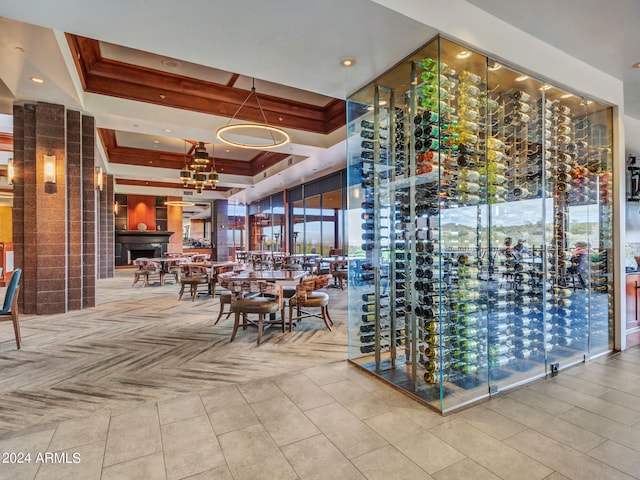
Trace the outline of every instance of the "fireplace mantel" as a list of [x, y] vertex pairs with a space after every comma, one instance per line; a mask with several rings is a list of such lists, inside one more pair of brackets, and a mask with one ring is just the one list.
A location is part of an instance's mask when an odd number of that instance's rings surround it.
[[116, 236], [116, 243], [143, 244], [164, 243], [168, 243], [169, 237], [176, 232], [150, 230], [152, 231], [149, 231], [121, 230], [115, 232]]
[[115, 245], [116, 251], [115, 258], [117, 266], [130, 265], [132, 260], [130, 252], [132, 251], [147, 250], [155, 256], [159, 257], [166, 252], [170, 236], [176, 232], [151, 230], [147, 231], [121, 230], [115, 232]]

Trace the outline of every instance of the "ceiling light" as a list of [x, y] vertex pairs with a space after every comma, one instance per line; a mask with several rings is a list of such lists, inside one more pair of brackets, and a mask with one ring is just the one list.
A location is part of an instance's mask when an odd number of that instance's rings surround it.
[[345, 67], [350, 67], [354, 65], [355, 63], [355, 59], [349, 57], [345, 57], [340, 60], [340, 64]]
[[193, 202], [186, 201], [180, 200], [173, 200], [169, 201], [165, 201], [164, 204], [167, 206], [188, 207], [197, 205]]
[[159, 140], [154, 140], [155, 145], [156, 144], [159, 144], [160, 143]]
[[633, 64], [632, 67], [633, 68], [640, 69], [640, 62], [637, 62]]
[[172, 59], [163, 59], [161, 62], [161, 64], [169, 68], [177, 68], [181, 66], [180, 62], [177, 61]]
[[470, 57], [472, 54], [472, 52], [467, 50], [463, 50], [456, 54], [456, 58], [460, 59], [464, 59]]
[[[210, 171], [208, 168], [209, 158], [204, 142], [198, 142], [191, 160], [191, 164], [187, 163], [186, 158], [183, 168], [180, 173], [180, 178], [186, 188], [193, 181], [197, 194], [201, 195], [204, 189], [207, 185], [211, 185], [214, 190], [219, 180], [219, 177], [215, 167], [215, 158], [213, 158]], [[186, 156], [186, 141], [185, 143], [185, 158]], [[212, 157], [214, 155], [212, 150]]]
[[35, 83], [41, 84], [44, 83], [44, 80], [40, 78], [36, 77], [30, 77], [31, 81]]
[[543, 86], [539, 88], [539, 90], [544, 91], [551, 89], [553, 87], [550, 85], [547, 84], [543, 85]]
[[23, 47], [19, 46], [15, 46], [14, 49], [15, 52], [20, 53], [24, 53], [25, 51], [25, 49]]
[[[272, 148], [284, 145], [290, 141], [290, 137], [283, 129], [270, 125], [267, 120], [256, 92], [254, 79], [251, 91], [247, 97], [237, 110], [229, 121], [226, 126], [222, 127], [217, 130], [217, 138], [221, 141], [230, 145], [243, 148], [258, 149]], [[259, 110], [262, 117], [263, 123], [233, 123], [241, 110], [252, 96], [254, 96]], [[228, 134], [234, 132], [246, 136], [250, 136], [250, 133], [255, 130], [260, 130], [262, 133], [267, 132], [268, 139], [254, 143], [248, 143], [244, 141], [231, 139]]]
[[172, 130], [167, 128], [163, 130], [165, 131], [163, 132], [167, 133], [171, 133], [172, 131]]
[[520, 82], [527, 80], [529, 77], [526, 75], [521, 75], [517, 77], [516, 76], [515, 81]]
[[559, 98], [565, 99], [570, 98], [574, 96], [573, 94], [567, 93], [568, 94], [561, 95], [561, 97]]
[[502, 65], [497, 62], [494, 62], [493, 65], [492, 65], [487, 68], [491, 71], [496, 71], [503, 67], [502, 66]]

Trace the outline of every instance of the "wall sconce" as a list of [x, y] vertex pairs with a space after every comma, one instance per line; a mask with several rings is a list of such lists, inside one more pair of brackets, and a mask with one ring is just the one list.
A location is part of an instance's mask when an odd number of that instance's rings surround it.
[[56, 184], [56, 155], [44, 155], [44, 180], [45, 184]]
[[114, 204], [113, 210], [115, 215], [118, 215], [119, 211], [119, 205], [118, 201], [115, 201]]
[[102, 191], [103, 189], [103, 176], [102, 167], [98, 166], [95, 167], [96, 175], [96, 181], [95, 179], [96, 190]]
[[9, 157], [8, 162], [8, 170], [7, 177], [8, 185], [12, 185], [13, 184], [14, 174], [14, 166], [13, 159]]

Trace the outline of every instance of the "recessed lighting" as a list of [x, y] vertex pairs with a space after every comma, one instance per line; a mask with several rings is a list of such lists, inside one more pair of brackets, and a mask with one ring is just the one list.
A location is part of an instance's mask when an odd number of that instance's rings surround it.
[[347, 57], [340, 59], [340, 64], [345, 67], [350, 67], [354, 65], [355, 63], [355, 59], [353, 58]]
[[521, 75], [517, 77], [516, 76], [515, 81], [520, 82], [527, 80], [529, 77], [526, 75]]
[[470, 57], [472, 54], [472, 52], [467, 50], [463, 50], [456, 54], [456, 58], [460, 59], [464, 59]]
[[15, 52], [20, 53], [24, 53], [25, 51], [25, 49], [23, 47], [19, 46], [15, 46], [14, 49]]
[[173, 130], [166, 128], [168, 129], [164, 129], [164, 132], [167, 133], [171, 133], [172, 131]]
[[40, 78], [36, 77], [30, 77], [31, 81], [35, 83], [41, 84], [44, 83], [44, 80]]
[[496, 71], [503, 67], [502, 66], [502, 65], [497, 62], [494, 62], [493, 65], [488, 67], [489, 70], [492, 71]]
[[163, 65], [169, 68], [177, 68], [181, 66], [180, 62], [177, 61], [172, 59], [164, 59], [161, 61], [162, 65]]
[[226, 153], [230, 153], [230, 149], [225, 149], [225, 151]]
[[154, 140], [155, 145], [156, 144], [159, 144], [160, 143], [159, 140]]
[[574, 96], [573, 94], [567, 93], [568, 94], [561, 95], [561, 97], [559, 98], [565, 99], [570, 98]]
[[632, 67], [633, 68], [640, 69], [640, 62], [637, 62], [633, 64]]

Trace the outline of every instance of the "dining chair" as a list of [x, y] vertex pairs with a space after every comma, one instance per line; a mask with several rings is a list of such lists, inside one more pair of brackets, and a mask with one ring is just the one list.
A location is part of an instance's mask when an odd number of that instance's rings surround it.
[[232, 312], [230, 307], [231, 305], [231, 294], [229, 282], [235, 274], [235, 271], [231, 270], [226, 272], [219, 273], [217, 276], [217, 281], [219, 285], [223, 288], [219, 296], [220, 300], [220, 308], [218, 316], [215, 321], [214, 325], [217, 325], [221, 319], [225, 309], [225, 305], [229, 305], [229, 310], [226, 312], [227, 314], [226, 318], [228, 319]]
[[344, 284], [348, 279], [348, 272], [347, 260], [336, 260], [331, 263], [330, 272], [332, 275], [337, 286], [342, 290], [344, 289]]
[[[282, 287], [278, 284], [265, 281], [248, 281], [230, 280], [229, 285], [231, 296], [231, 311], [235, 314], [233, 331], [230, 342], [234, 342], [240, 323], [240, 316], [243, 316], [243, 330], [250, 324], [257, 326], [258, 332], [257, 345], [260, 345], [265, 327], [280, 324], [284, 333], [285, 329], [285, 320], [283, 302]], [[258, 314], [258, 321], [252, 321], [247, 317], [251, 314]], [[279, 319], [274, 315], [279, 312], [281, 314]], [[270, 316], [268, 320], [264, 317]]]
[[6, 291], [2, 309], [0, 312], [0, 321], [7, 321], [10, 319], [5, 317], [9, 317], [13, 323], [15, 338], [17, 349], [21, 349], [21, 338], [18, 314], [18, 299], [20, 286], [19, 286], [22, 270], [18, 268], [14, 270], [10, 278]]
[[191, 297], [193, 302], [197, 297], [199, 285], [209, 285], [209, 275], [207, 272], [205, 267], [199, 267], [184, 265], [182, 267], [182, 274], [180, 282], [181, 284], [178, 301], [182, 299], [184, 292], [187, 286], [189, 287]]
[[134, 272], [134, 278], [132, 286], [136, 284], [141, 278], [143, 287], [148, 285], [150, 280], [150, 276], [155, 275], [159, 275], [159, 280], [161, 284], [163, 283], [162, 270], [161, 265], [156, 262], [153, 262], [147, 259], [140, 258], [133, 261], [138, 267]]
[[[331, 331], [331, 326], [334, 323], [329, 314], [328, 308], [329, 298], [328, 293], [318, 291], [330, 285], [332, 275], [326, 274], [306, 279], [296, 286], [296, 295], [289, 300], [289, 331], [292, 331], [293, 322], [301, 320], [305, 318], [318, 318], [323, 320], [327, 329]], [[305, 310], [309, 308], [320, 308], [320, 314], [310, 312]], [[296, 308], [296, 317], [293, 316], [293, 309]]]

